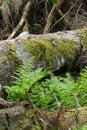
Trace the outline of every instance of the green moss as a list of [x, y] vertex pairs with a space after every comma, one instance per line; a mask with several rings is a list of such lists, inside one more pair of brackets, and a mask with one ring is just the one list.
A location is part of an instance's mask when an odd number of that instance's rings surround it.
[[67, 59], [73, 59], [75, 55], [75, 44], [76, 46], [75, 42], [74, 42], [71, 40], [67, 39], [63, 40], [57, 39], [55, 41], [57, 44], [57, 49], [56, 50], [59, 56], [62, 56], [66, 58]]
[[17, 51], [17, 48], [15, 44], [11, 44], [11, 46], [10, 44], [6, 50], [5, 55], [6, 53], [6, 58], [4, 60], [4, 64], [6, 62], [7, 64], [7, 60], [10, 64], [11, 65], [12, 64], [14, 68], [15, 71], [17, 68], [17, 66], [18, 68], [21, 63], [22, 65], [22, 61], [18, 58], [16, 51]]
[[3, 65], [6, 65], [8, 61], [7, 57], [3, 57], [2, 61]]
[[87, 50], [87, 27], [86, 29], [78, 30], [78, 34], [80, 35], [81, 39], [81, 44], [84, 45], [84, 46]]
[[[25, 118], [29, 118], [29, 129], [27, 129], [27, 130], [35, 128], [35, 130], [41, 130], [41, 126], [37, 116], [36, 113], [39, 112], [33, 109], [29, 110], [30, 111], [26, 110], [26, 112], [24, 114]], [[29, 109], [29, 108], [28, 107], [28, 109]]]
[[28, 31], [28, 26], [26, 24], [23, 28], [23, 31]]
[[73, 41], [66, 39], [67, 40], [54, 39], [55, 45], [53, 45], [52, 41], [45, 38], [32, 38], [34, 39], [30, 39], [23, 41], [23, 45], [24, 43], [26, 47], [32, 55], [36, 56], [37, 61], [45, 61], [46, 66], [52, 66], [52, 63], [55, 58], [56, 60], [56, 57], [61, 58], [62, 58], [62, 57], [67, 59], [68, 60], [72, 60], [74, 58], [75, 54], [75, 48], [74, 50], [75, 46], [75, 43]]

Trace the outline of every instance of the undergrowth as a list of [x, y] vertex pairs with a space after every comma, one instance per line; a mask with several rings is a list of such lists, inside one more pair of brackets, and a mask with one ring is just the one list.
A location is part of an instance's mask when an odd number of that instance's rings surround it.
[[[75, 98], [74, 95], [76, 95], [76, 97], [78, 100], [81, 106], [83, 106], [87, 105], [87, 67], [84, 68], [79, 77], [77, 80], [73, 79], [73, 78], [68, 72], [65, 77], [55, 76], [49, 71], [43, 71], [43, 69], [42, 68], [32, 69], [32, 65], [33, 61], [32, 58], [30, 61], [30, 59], [27, 61], [17, 70], [14, 84], [12, 87], [6, 86], [5, 88], [8, 94], [7, 100], [10, 101], [20, 100], [19, 101], [25, 100], [27, 99], [25, 91], [28, 90], [33, 101], [33, 102], [37, 107], [47, 109], [47, 110], [52, 109], [57, 109], [60, 104], [63, 106], [72, 107], [77, 107], [77, 103]], [[49, 74], [50, 74], [50, 78], [49, 78], [44, 79], [44, 77]], [[43, 78], [44, 80], [42, 80]]]
[[80, 129], [74, 128], [71, 130], [87, 130], [87, 123], [85, 123]]
[[87, 130], [87, 123], [85, 123], [80, 130]]

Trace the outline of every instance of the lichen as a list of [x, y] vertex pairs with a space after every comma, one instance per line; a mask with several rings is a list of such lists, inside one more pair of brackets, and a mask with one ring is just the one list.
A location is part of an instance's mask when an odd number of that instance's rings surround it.
[[87, 28], [83, 28], [85, 29], [78, 30], [78, 34], [80, 35], [81, 39], [81, 43], [87, 50]]
[[[35, 60], [36, 59], [38, 61], [44, 61], [47, 67], [48, 66], [52, 67], [53, 60], [55, 57], [55, 56], [59, 58], [63, 58], [62, 57], [66, 59], [67, 60], [72, 60], [74, 58], [75, 54], [75, 42], [71, 40], [65, 39], [66, 40], [57, 39], [49, 40], [45, 38], [32, 38], [34, 39], [30, 39], [23, 41], [23, 43], [26, 47], [27, 50], [34, 56], [36, 56]], [[55, 44], [55, 45], [53, 44], [54, 42]]]

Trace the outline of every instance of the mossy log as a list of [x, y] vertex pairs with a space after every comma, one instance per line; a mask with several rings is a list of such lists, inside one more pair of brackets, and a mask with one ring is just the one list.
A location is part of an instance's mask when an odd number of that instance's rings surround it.
[[[10, 108], [8, 108], [0, 110], [0, 130], [70, 130], [68, 129], [73, 130], [77, 128], [78, 128], [78, 130], [87, 122], [87, 107], [80, 108], [75, 110], [75, 109], [67, 111], [67, 112], [63, 110], [59, 113], [58, 111], [54, 111], [50, 110], [51, 111], [39, 110], [33, 110], [31, 107], [30, 109], [28, 104], [27, 107], [23, 106], [17, 106]], [[37, 118], [37, 114], [36, 114], [37, 112], [39, 116]]]
[[8, 40], [0, 41], [0, 84], [8, 84], [11, 79], [11, 76], [15, 75], [14, 74], [14, 72], [21, 63], [26, 60], [32, 56], [35, 56], [35, 67], [37, 67], [41, 66], [45, 68], [49, 68], [53, 70], [53, 71], [57, 71], [58, 75], [59, 74], [65, 71], [78, 71], [82, 68], [87, 64], [87, 29], [85, 28], [81, 30], [79, 30], [69, 31], [53, 33], [49, 34], [37, 35], [28, 34], [28, 32], [24, 32], [20, 34], [17, 38], [10, 40]]

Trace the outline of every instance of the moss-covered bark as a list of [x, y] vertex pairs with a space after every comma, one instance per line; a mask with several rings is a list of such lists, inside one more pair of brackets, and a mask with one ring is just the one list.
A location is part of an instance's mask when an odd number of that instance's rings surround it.
[[[83, 125], [84, 124], [87, 122], [87, 109], [86, 107], [77, 109], [76, 110], [72, 109], [74, 110], [70, 110], [67, 112], [64, 111], [66, 110], [60, 111], [62, 112], [58, 114], [58, 112], [56, 111], [48, 111], [40, 110], [36, 111], [32, 109], [27, 106], [27, 108], [23, 106], [16, 106], [16, 107], [0, 110], [0, 130], [65, 130], [69, 129], [74, 130], [72, 129], [76, 128], [80, 129]], [[40, 114], [39, 115], [39, 118], [38, 118], [36, 113]]]
[[[63, 65], [61, 64], [65, 64], [63, 63], [67, 61], [71, 61], [75, 58], [76, 52], [74, 49], [75, 49], [76, 45], [74, 41], [68, 39], [62, 40], [64, 39], [58, 39], [56, 38], [52, 40], [49, 40], [45, 38], [37, 38], [33, 39], [29, 39], [23, 42], [26, 47], [27, 50], [34, 56], [35, 56], [35, 59], [37, 63], [43, 63], [44, 67], [50, 67], [52, 70], [53, 68], [56, 69], [61, 68], [59, 67]], [[54, 65], [55, 63], [55, 67]]]

